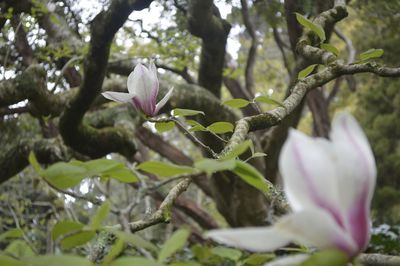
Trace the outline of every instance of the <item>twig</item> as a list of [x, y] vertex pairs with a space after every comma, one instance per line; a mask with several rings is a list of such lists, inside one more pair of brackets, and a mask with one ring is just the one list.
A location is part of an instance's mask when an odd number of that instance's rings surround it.
[[[188, 177], [186, 177], [182, 180], [171, 189], [168, 194], [155, 212], [151, 214], [147, 217], [141, 220], [136, 221], [129, 224], [130, 231], [133, 233], [139, 231], [156, 224], [161, 223], [169, 222], [171, 218], [171, 209], [174, 202], [183, 192], [187, 190], [187, 189], [191, 183], [192, 179]], [[113, 229], [121, 229], [123, 225], [119, 224], [111, 227]]]
[[83, 56], [75, 56], [73, 57], [67, 61], [67, 63], [63, 66], [59, 75], [56, 80], [52, 89], [51, 90], [52, 93], [54, 93], [56, 89], [56, 88], [59, 83], [61, 79], [64, 75], [65, 72], [73, 62], [77, 61], [83, 58]]
[[21, 228], [19, 221], [19, 219], [13, 209], [9, 202], [7, 202], [8, 207], [11, 213], [15, 223], [16, 227], [17, 228], [22, 231], [22, 235], [25, 241], [30, 247], [34, 252], [35, 253], [37, 253], [37, 251], [35, 247], [31, 242], [27, 236], [26, 235]]
[[350, 38], [349, 38], [343, 34], [340, 30], [335, 27], [334, 29], [334, 33], [342, 40], [345, 42], [346, 48], [348, 52], [348, 54], [347, 63], [349, 64], [354, 62], [356, 54], [356, 51]]
[[286, 45], [282, 40], [276, 27], [273, 27], [273, 35], [275, 42], [277, 45], [281, 53], [284, 64], [290, 78], [292, 75], [292, 73], [290, 65], [285, 51], [285, 47]]
[[166, 180], [159, 182], [153, 186], [147, 188], [147, 189], [149, 192], [154, 191], [158, 189], [163, 186], [164, 186], [170, 183], [181, 179], [185, 177], [182, 176], [178, 176], [176, 177], [170, 178]]
[[206, 145], [198, 139], [195, 135], [188, 131], [185, 127], [177, 118], [173, 117], [168, 117], [170, 118], [162, 118], [152, 119], [148, 119], [148, 121], [157, 123], [158, 122], [175, 122], [178, 127], [179, 128], [184, 131], [185, 135], [193, 142], [197, 144], [201, 147], [208, 151], [212, 156], [216, 158], [217, 157], [217, 153], [213, 151], [210, 147]]

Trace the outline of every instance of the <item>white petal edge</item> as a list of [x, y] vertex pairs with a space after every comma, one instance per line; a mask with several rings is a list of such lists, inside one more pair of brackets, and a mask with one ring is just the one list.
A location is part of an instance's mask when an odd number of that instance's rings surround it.
[[132, 98], [135, 96], [129, 93], [125, 93], [109, 91], [105, 91], [107, 92], [103, 92], [102, 95], [106, 98], [113, 101], [125, 103], [128, 102], [132, 102]]
[[154, 63], [154, 60], [151, 60], [149, 64], [149, 69], [152, 74], [153, 74], [153, 78], [157, 80], [158, 80], [157, 75], [157, 69]]
[[279, 160], [279, 167], [283, 180], [284, 189], [291, 207], [295, 211], [316, 207], [329, 209], [336, 212], [339, 217], [340, 215], [339, 196], [335, 165], [331, 160], [331, 155], [326, 151], [326, 147], [320, 144], [320, 141], [307, 136], [298, 130], [291, 129], [287, 140], [282, 149]]
[[310, 255], [308, 254], [294, 254], [296, 255], [291, 255], [279, 258], [265, 264], [262, 266], [295, 266], [299, 265], [309, 258]]
[[174, 88], [171, 88], [161, 100], [156, 104], [155, 113], [156, 114], [158, 113], [161, 108], [165, 105], [172, 95]]
[[354, 240], [358, 243], [360, 251], [367, 246], [369, 240], [370, 222], [370, 206], [376, 182], [376, 165], [372, 150], [364, 133], [359, 125], [353, 116], [346, 112], [341, 112], [335, 116], [332, 125], [331, 137], [336, 155], [334, 160], [337, 165], [338, 172], [338, 181], [341, 188], [341, 204], [345, 213], [347, 229], [352, 235]]
[[248, 250], [254, 252], [261, 252], [272, 251], [283, 246], [287, 245], [290, 241], [290, 239], [284, 236], [278, 231], [271, 227], [245, 227], [247, 228], [230, 229], [212, 230], [206, 233], [206, 237], [210, 238], [219, 243], [238, 248]]
[[141, 67], [143, 67], [144, 66], [140, 63], [137, 63], [134, 69], [129, 75], [127, 81], [127, 86], [129, 93], [136, 94], [136, 89], [138, 88], [137, 84], [138, 80], [138, 77], [141, 73]]
[[343, 112], [336, 115], [333, 121], [332, 126], [331, 138], [335, 148], [337, 168], [340, 170], [339, 176], [339, 185], [342, 190], [342, 199], [344, 208], [349, 209], [366, 184], [368, 191], [368, 199], [371, 201], [376, 181], [376, 165], [372, 150], [364, 133], [359, 125], [353, 116], [346, 112]]
[[342, 228], [338, 225], [330, 213], [329, 213], [323, 209], [309, 209], [300, 212], [289, 214], [281, 218], [274, 226], [278, 231], [282, 232], [283, 236], [294, 241], [304, 245], [311, 246], [322, 249], [329, 248], [337, 248], [345, 252], [351, 256], [358, 252], [358, 247], [349, 234]]

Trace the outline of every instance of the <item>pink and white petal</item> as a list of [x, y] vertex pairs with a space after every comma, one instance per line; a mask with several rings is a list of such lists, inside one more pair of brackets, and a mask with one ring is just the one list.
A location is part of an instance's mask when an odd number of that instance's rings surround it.
[[154, 110], [153, 106], [148, 102], [144, 102], [140, 99], [136, 96], [132, 98], [133, 104], [136, 108], [136, 109], [140, 111], [146, 115], [151, 117], [152, 115], [153, 117]]
[[173, 91], [173, 88], [171, 88], [166, 94], [156, 105], [156, 106], [154, 114], [157, 114], [162, 107], [166, 104], [172, 95]]
[[339, 203], [339, 195], [336, 174], [335, 164], [332, 163], [330, 154], [324, 146], [320, 144], [321, 140], [315, 140], [296, 130], [290, 130], [288, 139], [282, 149], [279, 160], [279, 167], [283, 180], [285, 193], [293, 210], [297, 211], [305, 209], [317, 207], [329, 210], [338, 222], [341, 225], [343, 221], [341, 210]]
[[[340, 187], [343, 188], [348, 189], [346, 194], [350, 196], [352, 195], [357, 196], [362, 189], [362, 184], [367, 183], [368, 189], [368, 198], [371, 199], [375, 187], [376, 177], [376, 165], [372, 150], [364, 133], [354, 117], [348, 113], [342, 112], [335, 116], [332, 125], [331, 137], [335, 150], [337, 167], [340, 171]], [[345, 200], [352, 201], [350, 199]]]
[[350, 256], [354, 256], [359, 251], [357, 245], [344, 229], [338, 225], [334, 218], [331, 214], [323, 209], [309, 209], [287, 215], [281, 218], [274, 226], [277, 230], [282, 232], [282, 235], [293, 241], [306, 245], [316, 247], [321, 249], [330, 248], [337, 248], [345, 252]]
[[119, 102], [123, 102], [123, 103], [127, 102], [131, 102], [133, 97], [133, 95], [128, 93], [115, 92], [109, 91], [107, 91], [102, 93], [103, 96], [108, 99], [111, 100]]
[[349, 113], [340, 113], [334, 119], [332, 128], [331, 137], [336, 154], [334, 162], [336, 163], [338, 171], [338, 181], [341, 188], [341, 204], [346, 214], [346, 224], [348, 229], [359, 246], [360, 250], [364, 249], [368, 243], [369, 237], [370, 221], [369, 216], [370, 204], [374, 191], [376, 179], [376, 167], [374, 157], [371, 148], [365, 135], [355, 119]]
[[133, 94], [135, 94], [138, 87], [140, 81], [139, 78], [143, 70], [142, 69], [143, 65], [141, 63], [137, 63], [134, 69], [129, 75], [127, 81], [127, 87], [129, 92]]
[[278, 248], [282, 247], [286, 245], [290, 242], [290, 238], [286, 237], [272, 227], [245, 227], [247, 228], [229, 229], [213, 230], [209, 231], [206, 235], [207, 238], [210, 238], [219, 243], [238, 248], [248, 250], [254, 252], [261, 252], [272, 251]]
[[143, 65], [139, 63], [138, 63], [135, 68], [133, 72], [128, 76], [127, 84], [129, 92], [135, 95], [143, 102], [151, 101], [150, 100], [152, 95], [152, 91], [154, 91], [154, 84], [152, 76], [147, 68]]

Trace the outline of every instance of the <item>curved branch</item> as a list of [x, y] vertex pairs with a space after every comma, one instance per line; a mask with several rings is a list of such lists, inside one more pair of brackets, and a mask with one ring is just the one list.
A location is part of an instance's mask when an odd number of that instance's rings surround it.
[[81, 152], [89, 155], [93, 157], [99, 157], [111, 152], [119, 152], [127, 157], [132, 156], [136, 151], [136, 147], [129, 141], [130, 135], [128, 131], [120, 128], [116, 129], [107, 128], [101, 130], [97, 130], [82, 123], [83, 116], [89, 109], [95, 98], [99, 95], [105, 75], [111, 44], [115, 34], [124, 23], [132, 11], [142, 9], [148, 6], [152, 1], [147, 0], [135, 1], [120, 0], [111, 2], [109, 8], [105, 11], [100, 12], [93, 20], [91, 26], [91, 37], [88, 55], [85, 60], [84, 69], [84, 78], [77, 95], [61, 116], [59, 125], [61, 134], [66, 144]]

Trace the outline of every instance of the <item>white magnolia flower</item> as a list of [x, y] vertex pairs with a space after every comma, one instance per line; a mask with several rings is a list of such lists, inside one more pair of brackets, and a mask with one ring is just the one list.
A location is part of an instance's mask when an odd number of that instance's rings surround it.
[[171, 88], [161, 101], [160, 100], [156, 105], [156, 101], [159, 90], [159, 82], [157, 76], [157, 71], [155, 66], [153, 62], [151, 62], [148, 68], [139, 63], [135, 67], [133, 72], [131, 72], [129, 76], [127, 81], [128, 93], [124, 93], [108, 91], [101, 94], [108, 99], [119, 102], [128, 102], [134, 105], [137, 109], [143, 113], [148, 116], [152, 116], [156, 115], [161, 108], [165, 105], [171, 96], [173, 89]]
[[270, 227], [252, 227], [248, 228], [215, 230], [208, 233], [208, 237], [225, 244], [257, 252], [271, 251], [292, 242], [296, 242], [321, 249], [336, 248], [345, 252], [349, 257], [353, 257], [365, 249], [369, 241], [370, 221], [370, 204], [375, 185], [376, 175], [376, 169], [374, 157], [367, 139], [357, 122], [350, 114], [342, 113], [335, 117], [330, 136], [330, 140], [319, 138], [311, 138], [296, 130], [291, 130], [288, 139], [284, 145], [279, 160], [279, 167], [283, 178], [285, 194], [294, 212], [282, 217], [277, 223]]

